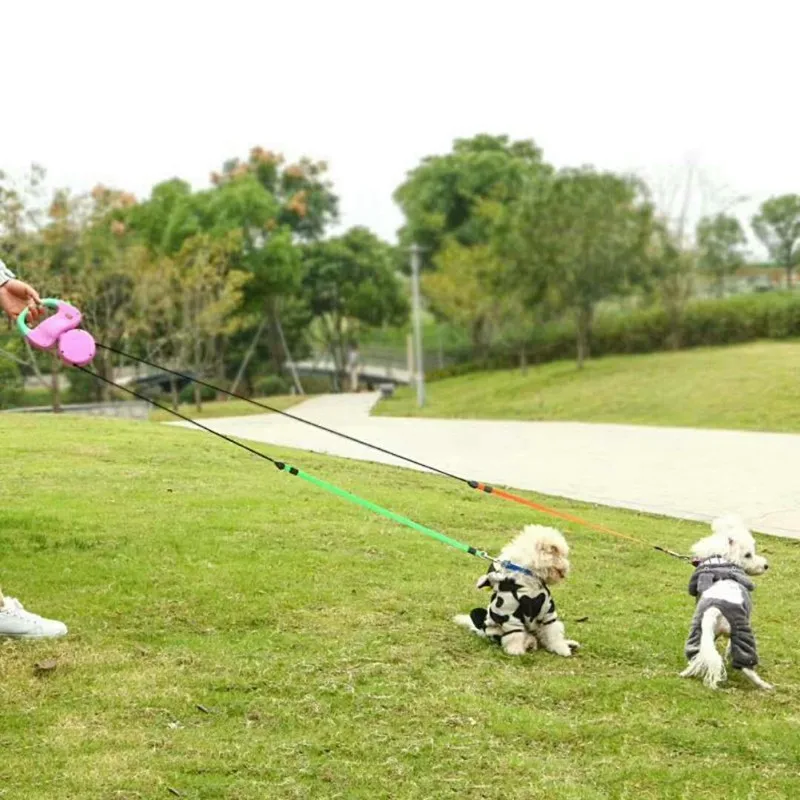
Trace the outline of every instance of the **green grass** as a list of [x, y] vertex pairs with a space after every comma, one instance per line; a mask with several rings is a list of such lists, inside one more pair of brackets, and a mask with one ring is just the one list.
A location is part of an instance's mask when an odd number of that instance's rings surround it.
[[[783, 798], [800, 796], [800, 702], [797, 574], [800, 548], [794, 541], [758, 538], [774, 569], [757, 583], [755, 619], [765, 678], [779, 687], [773, 695], [758, 693], [737, 674], [717, 694], [677, 677], [692, 607], [686, 565], [646, 548], [567, 525], [575, 573], [556, 593], [567, 631], [584, 645], [570, 661], [540, 652], [515, 660], [452, 625], [450, 616], [488, 599], [473, 588], [482, 563], [308, 486], [200, 433], [111, 420], [17, 418], [0, 421], [4, 457], [0, 531], [3, 586], [35, 610], [67, 620], [72, 634], [62, 641], [0, 643], [0, 797], [29, 800], [173, 797], [243, 800], [270, 798], [449, 798], [525, 800], [532, 798]], [[534, 515], [515, 505], [419, 473], [273, 449], [306, 470], [474, 545], [495, 549]], [[572, 503], [573, 510], [626, 533], [685, 550], [705, 527]], [[38, 675], [34, 665], [51, 658], [56, 669]]]
[[[203, 402], [201, 411], [197, 410], [194, 403], [180, 404], [179, 411], [183, 414], [193, 419], [214, 418], [241, 416], [270, 413], [264, 409], [260, 408], [242, 400], [231, 399], [230, 400]], [[253, 398], [253, 399], [282, 411], [287, 409], [304, 399], [297, 396], [271, 396], [263, 398]], [[175, 417], [168, 412], [157, 409], [152, 409], [149, 420], [159, 422], [174, 421]], [[159, 401], [166, 405], [169, 401], [163, 399]]]
[[764, 342], [723, 348], [703, 349], [646, 355], [608, 357], [589, 362], [581, 372], [573, 362], [559, 362], [530, 368], [525, 375], [519, 370], [476, 373], [430, 383], [427, 389], [427, 404], [421, 412], [416, 408], [414, 392], [404, 387], [393, 399], [380, 403], [376, 413], [395, 416], [418, 415], [438, 417], [573, 421], [796, 432], [800, 432], [800, 342]]

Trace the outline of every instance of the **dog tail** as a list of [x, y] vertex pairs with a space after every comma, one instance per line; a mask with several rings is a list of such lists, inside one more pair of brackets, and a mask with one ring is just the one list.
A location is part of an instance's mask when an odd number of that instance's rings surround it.
[[717, 649], [715, 641], [715, 627], [722, 614], [721, 610], [712, 607], [707, 609], [703, 614], [701, 621], [701, 635], [698, 653], [690, 661], [688, 667], [681, 673], [683, 677], [701, 677], [706, 686], [713, 689], [717, 688], [718, 684], [726, 679], [726, 671], [723, 658]]
[[486, 609], [475, 609], [469, 614], [458, 614], [452, 619], [456, 624], [467, 629], [476, 634], [481, 636], [485, 636], [485, 625]]

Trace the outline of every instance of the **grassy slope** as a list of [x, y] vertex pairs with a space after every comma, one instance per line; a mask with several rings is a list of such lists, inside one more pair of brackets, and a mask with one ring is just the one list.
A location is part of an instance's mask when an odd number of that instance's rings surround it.
[[[452, 625], [450, 615], [487, 599], [473, 588], [482, 563], [318, 491], [200, 433], [113, 421], [17, 418], [0, 421], [4, 449], [0, 536], [3, 585], [39, 612], [57, 614], [71, 625], [71, 636], [57, 643], [0, 643], [0, 796], [29, 800], [169, 797], [168, 786], [191, 798], [504, 798], [718, 798], [724, 786], [727, 798], [786, 798], [800, 795], [797, 664], [800, 647], [792, 627], [800, 612], [795, 576], [800, 565], [800, 545], [785, 540], [760, 540], [774, 567], [759, 583], [755, 619], [765, 677], [780, 687], [772, 696], [754, 692], [737, 674], [718, 694], [676, 677], [692, 608], [684, 563], [603, 535], [571, 529], [574, 575], [556, 592], [568, 632], [584, 644], [577, 658], [565, 660], [540, 652], [516, 661]], [[422, 474], [309, 455], [279, 452], [318, 475], [475, 545], [496, 548], [532, 515], [519, 507]], [[583, 509], [583, 513], [621, 531], [684, 549], [705, 529], [695, 525], [604, 509]], [[57, 669], [37, 676], [34, 664], [54, 657]]]
[[[800, 432], [800, 343], [769, 342], [715, 349], [704, 349], [639, 356], [609, 357], [590, 362], [581, 373], [572, 362], [561, 362], [530, 368], [525, 375], [520, 370], [479, 373], [431, 383], [428, 388], [428, 404], [421, 414], [434, 417], [499, 418], [535, 420], [558, 420]], [[377, 413], [392, 415], [418, 415], [412, 391], [404, 389], [392, 400], [381, 403]]]

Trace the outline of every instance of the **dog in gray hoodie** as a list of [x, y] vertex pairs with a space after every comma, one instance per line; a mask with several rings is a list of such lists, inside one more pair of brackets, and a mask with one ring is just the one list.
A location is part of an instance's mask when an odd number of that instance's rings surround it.
[[716, 638], [725, 635], [729, 640], [726, 655], [730, 657], [731, 664], [760, 689], [773, 689], [771, 685], [759, 677], [755, 671], [758, 661], [756, 643], [750, 624], [752, 605], [751, 593], [756, 588], [748, 576], [763, 574], [769, 567], [767, 560], [756, 554], [755, 540], [743, 522], [735, 517], [723, 517], [712, 522], [712, 534], [695, 544], [692, 549], [695, 569], [689, 583], [689, 594], [696, 598], [696, 607], [684, 652], [690, 665], [681, 673], [681, 677], [701, 677], [707, 687], [715, 688], [727, 677], [725, 663], [716, 646]]

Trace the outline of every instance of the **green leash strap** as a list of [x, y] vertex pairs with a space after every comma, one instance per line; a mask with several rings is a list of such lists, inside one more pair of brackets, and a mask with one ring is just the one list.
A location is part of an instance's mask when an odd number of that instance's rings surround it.
[[384, 517], [461, 551], [488, 560], [492, 560], [488, 553], [465, 544], [403, 516], [360, 497], [283, 462], [277, 462], [276, 466], [281, 470], [298, 477], [317, 487], [369, 510]]

